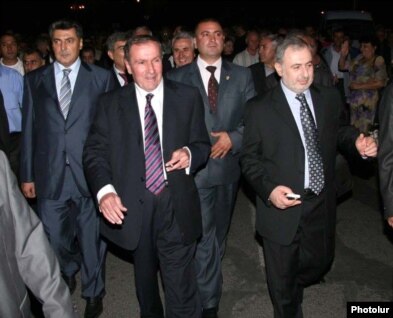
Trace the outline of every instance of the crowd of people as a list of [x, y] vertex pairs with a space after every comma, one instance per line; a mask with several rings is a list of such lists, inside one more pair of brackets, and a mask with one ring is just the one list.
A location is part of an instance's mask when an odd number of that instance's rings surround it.
[[[1, 223], [0, 238], [14, 245], [11, 249], [14, 272], [0, 274], [8, 284], [18, 284], [18, 298], [9, 286], [5, 290], [9, 302], [0, 305], [0, 316], [15, 317], [29, 311], [29, 303], [16, 303], [28, 298], [25, 284], [41, 303], [45, 317], [75, 317], [71, 296], [77, 288], [76, 275], [81, 274], [81, 295], [86, 301], [84, 318], [99, 317], [104, 310], [105, 282], [105, 262], [108, 244], [113, 244], [132, 255], [136, 288], [141, 317], [218, 318], [224, 281], [222, 265], [241, 176], [248, 182], [256, 198], [256, 231], [262, 236], [268, 285], [275, 317], [302, 317], [303, 289], [321, 280], [329, 270], [334, 257], [335, 218], [338, 189], [336, 179], [336, 160], [338, 152], [349, 160], [367, 162], [378, 155], [387, 224], [393, 227], [392, 186], [392, 132], [393, 86], [388, 84], [391, 66], [390, 50], [381, 52], [378, 37], [361, 38], [357, 49], [341, 28], [334, 30], [329, 43], [318, 37], [313, 28], [271, 30], [245, 27], [240, 24], [226, 29], [217, 19], [200, 20], [192, 31], [180, 25], [167, 40], [144, 25], [129, 31], [116, 31], [105, 37], [102, 45], [84, 35], [82, 26], [76, 21], [62, 20], [52, 22], [47, 35], [41, 35], [26, 47], [21, 47], [21, 39], [10, 31], [0, 35], [0, 177], [6, 186], [1, 187], [0, 197], [9, 221]], [[38, 262], [45, 264], [36, 276], [30, 273]], [[158, 271], [164, 288], [164, 302], [160, 296]], [[380, 126], [379, 141], [369, 133]]]

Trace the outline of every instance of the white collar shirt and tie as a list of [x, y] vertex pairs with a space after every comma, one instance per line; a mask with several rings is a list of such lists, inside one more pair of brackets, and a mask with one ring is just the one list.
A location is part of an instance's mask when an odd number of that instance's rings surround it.
[[[54, 63], [55, 79], [56, 83], [56, 87], [60, 110], [61, 110], [65, 119], [67, 118], [69, 111], [70, 103], [72, 95], [74, 90], [77, 77], [81, 63], [79, 57], [72, 65], [68, 67], [64, 67], [64, 66], [57, 62]], [[67, 83], [65, 78], [65, 74], [69, 74], [68, 75], [69, 84]], [[68, 90], [67, 85], [70, 85], [70, 93]], [[68, 105], [64, 106], [64, 102], [68, 103]], [[65, 99], [70, 99], [66, 102]], [[66, 107], [66, 109], [63, 108]]]
[[[316, 164], [321, 166], [316, 168], [313, 163], [315, 162], [315, 154], [311, 154], [311, 159], [307, 150], [306, 136], [304, 132], [301, 117], [301, 103], [296, 93], [290, 90], [281, 82], [281, 86], [283, 90], [295, 120], [305, 151], [305, 173], [304, 188], [310, 188], [310, 184], [313, 188], [315, 186], [311, 183], [318, 183], [316, 192], [318, 192], [317, 195], [321, 191], [324, 185], [324, 180], [323, 171], [317, 176], [310, 176], [310, 169], [323, 169], [321, 161]], [[315, 119], [315, 113], [310, 92], [308, 89], [303, 94], [311, 112], [316, 129], [317, 127], [317, 123]], [[313, 165], [314, 166], [310, 167], [310, 159]]]
[[[134, 82], [135, 88], [137, 101], [140, 119], [142, 133], [144, 145], [145, 147], [145, 117], [146, 97], [148, 94], [152, 94], [151, 105], [154, 111], [157, 120], [157, 124], [160, 138], [161, 149], [163, 149], [163, 110], [164, 92], [163, 79], [156, 89], [150, 92], [146, 91], [139, 86]], [[99, 203], [101, 199], [105, 194], [112, 192], [117, 193], [113, 185], [109, 184], [105, 186], [98, 192], [97, 197]], [[191, 158], [192, 160], [191, 153], [187, 147], [183, 147], [188, 150], [190, 157], [190, 166], [185, 169], [185, 173], [190, 174]], [[165, 179], [167, 179], [167, 174], [166, 174], [164, 158], [162, 158], [162, 167], [164, 174]]]

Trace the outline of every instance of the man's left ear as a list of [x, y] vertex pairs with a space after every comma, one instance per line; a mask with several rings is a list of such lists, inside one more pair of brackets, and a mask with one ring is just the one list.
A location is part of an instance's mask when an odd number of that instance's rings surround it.
[[276, 71], [281, 78], [282, 76], [282, 66], [281, 64], [276, 62], [274, 65]]

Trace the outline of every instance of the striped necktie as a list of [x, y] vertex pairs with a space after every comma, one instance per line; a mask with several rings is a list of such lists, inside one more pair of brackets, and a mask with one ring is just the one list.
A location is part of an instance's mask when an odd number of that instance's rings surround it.
[[149, 191], [156, 195], [157, 195], [164, 189], [165, 185], [165, 181], [163, 169], [162, 155], [160, 142], [160, 138], [158, 129], [157, 120], [153, 109], [151, 103], [151, 101], [154, 95], [152, 94], [146, 94], [146, 100], [147, 102], [145, 108], [144, 124], [145, 138], [145, 153], [146, 187]]
[[71, 72], [71, 69], [63, 69], [63, 77], [61, 82], [59, 102], [61, 111], [63, 115], [64, 119], [66, 119], [69, 111], [69, 108], [71, 100], [72, 93], [71, 90], [71, 85], [69, 77], [69, 73]]

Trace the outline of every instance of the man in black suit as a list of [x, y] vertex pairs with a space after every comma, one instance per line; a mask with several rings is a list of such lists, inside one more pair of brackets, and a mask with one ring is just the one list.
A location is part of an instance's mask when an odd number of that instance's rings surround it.
[[[195, 41], [199, 54], [193, 62], [182, 67], [171, 70], [165, 75], [169, 78], [198, 88], [203, 99], [205, 111], [205, 121], [210, 137], [211, 145], [210, 156], [206, 167], [199, 172], [195, 177], [201, 203], [202, 213], [203, 235], [197, 246], [196, 256], [198, 286], [202, 301], [203, 311], [203, 317], [210, 318], [215, 318], [219, 309], [219, 303], [221, 298], [223, 281], [221, 261], [225, 253], [226, 241], [230, 226], [238, 188], [241, 171], [240, 170], [239, 159], [243, 133], [243, 116], [247, 100], [255, 96], [255, 92], [250, 69], [225, 61], [221, 56], [223, 49], [225, 36], [222, 27], [216, 19], [203, 19], [197, 25], [195, 31]], [[218, 90], [214, 105], [209, 102], [209, 82], [214, 78], [218, 86]], [[214, 70], [212, 74], [208, 69]]]
[[393, 145], [393, 130], [392, 126], [393, 118], [393, 85], [391, 82], [385, 89], [379, 107], [379, 145], [380, 145], [378, 157], [379, 166], [380, 192], [383, 198], [384, 208], [384, 215], [389, 226], [393, 228], [393, 209], [392, 178], [392, 173], [393, 167], [392, 163]]
[[262, 35], [259, 41], [259, 63], [256, 63], [249, 66], [251, 71], [254, 83], [255, 89], [258, 94], [262, 94], [275, 87], [278, 85], [280, 79], [274, 68], [275, 58], [275, 54], [276, 48], [281, 38], [281, 37], [275, 34], [265, 34], [267, 35]]
[[128, 73], [125, 65], [124, 56], [124, 47], [126, 43], [127, 37], [127, 32], [113, 32], [107, 39], [106, 44], [108, 57], [113, 61], [113, 65], [111, 67], [111, 71], [116, 83], [116, 88], [124, 86], [133, 81], [132, 75]]
[[[342, 103], [338, 92], [332, 88], [311, 85], [313, 80], [313, 66], [310, 48], [304, 41], [295, 35], [288, 37], [277, 47], [275, 69], [281, 77], [281, 84], [264, 95], [260, 95], [249, 102], [245, 122], [244, 140], [241, 158], [242, 172], [257, 194], [257, 212], [256, 229], [263, 239], [263, 245], [267, 274], [267, 280], [273, 304], [275, 317], [303, 317], [301, 305], [304, 287], [318, 281], [329, 268], [334, 256], [334, 241], [336, 206], [335, 178], [334, 173], [337, 146], [348, 155], [356, 157], [375, 157], [377, 150], [376, 142], [370, 137], [358, 136], [358, 132], [353, 127], [341, 125]], [[292, 200], [286, 196], [291, 193], [300, 194], [300, 199]], [[304, 111], [308, 103], [309, 111], [306, 116]], [[309, 117], [308, 125], [302, 120]], [[313, 126], [312, 133], [307, 129]], [[306, 100], [299, 101], [303, 96]]]
[[37, 197], [37, 212], [44, 225], [46, 232], [59, 260], [63, 277], [73, 293], [75, 286], [75, 275], [81, 269], [82, 296], [87, 302], [84, 317], [97, 317], [102, 311], [102, 299], [105, 293], [104, 282], [104, 270], [106, 246], [99, 236], [99, 216], [84, 175], [82, 164], [82, 153], [85, 140], [94, 117], [98, 98], [101, 94], [112, 89], [114, 85], [110, 72], [97, 66], [82, 63], [78, 56], [83, 44], [83, 30], [79, 24], [71, 21], [61, 20], [53, 23], [49, 30], [56, 62], [26, 74], [23, 104], [21, 173], [22, 191], [27, 198]]
[[[87, 179], [97, 198], [103, 218], [101, 225], [101, 233], [112, 242], [124, 249], [132, 251], [134, 259], [135, 279], [137, 293], [142, 317], [164, 317], [157, 280], [157, 269], [159, 264], [162, 276], [165, 294], [166, 317], [200, 317], [202, 311], [197, 288], [193, 256], [196, 248], [196, 241], [202, 233], [201, 214], [198, 193], [194, 181], [193, 174], [206, 164], [211, 146], [204, 121], [204, 111], [202, 99], [196, 88], [167, 80], [162, 79], [162, 49], [159, 40], [150, 35], [142, 35], [129, 38], [125, 47], [125, 60], [128, 71], [133, 74], [135, 83], [109, 93], [100, 99], [98, 111], [85, 145], [83, 160]], [[158, 158], [150, 159], [150, 150], [152, 137], [149, 130], [156, 125], [155, 133], [156, 145], [162, 145], [156, 151]], [[156, 114], [155, 124], [148, 124], [151, 112]], [[156, 166], [154, 179], [150, 177], [150, 166]], [[157, 191], [151, 188], [157, 179]], [[157, 165], [150, 164], [151, 160]]]

